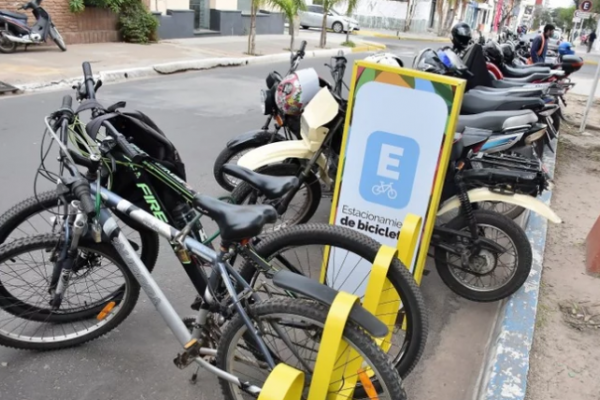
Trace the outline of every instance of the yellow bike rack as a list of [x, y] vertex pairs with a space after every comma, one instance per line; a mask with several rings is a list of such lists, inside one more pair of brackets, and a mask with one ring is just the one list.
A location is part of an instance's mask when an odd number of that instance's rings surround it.
[[[373, 375], [373, 371], [363, 369], [363, 359], [342, 340], [343, 334], [351, 308], [360, 300], [357, 296], [339, 291], [328, 313], [322, 339], [314, 366], [313, 377], [308, 393], [308, 400], [344, 400], [351, 397], [359, 379], [368, 388], [368, 378]], [[376, 256], [366, 290], [362, 306], [374, 315], [389, 328], [395, 326], [397, 313], [401, 304], [399, 295], [387, 278], [387, 272], [394, 257], [398, 257], [404, 265], [411, 266], [421, 228], [422, 219], [410, 213], [405, 219], [400, 233], [397, 248], [382, 246]], [[258, 400], [301, 400], [304, 388], [304, 372], [284, 364], [278, 364], [271, 373], [264, 384]], [[385, 338], [374, 338], [385, 352], [391, 347], [392, 328]]]

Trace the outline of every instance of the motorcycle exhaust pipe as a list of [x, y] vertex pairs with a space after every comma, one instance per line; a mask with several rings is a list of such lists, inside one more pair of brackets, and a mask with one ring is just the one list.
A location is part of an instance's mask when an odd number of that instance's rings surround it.
[[24, 44], [31, 44], [36, 43], [30, 38], [24, 38], [18, 37], [11, 35], [7, 34], [4, 32], [1, 33], [3, 37], [13, 42]]

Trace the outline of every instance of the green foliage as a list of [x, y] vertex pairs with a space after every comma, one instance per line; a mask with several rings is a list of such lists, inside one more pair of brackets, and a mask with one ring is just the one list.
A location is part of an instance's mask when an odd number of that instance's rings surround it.
[[84, 11], [86, 6], [108, 9], [119, 15], [119, 30], [124, 41], [135, 43], [147, 43], [152, 41], [156, 41], [156, 33], [158, 26], [158, 22], [155, 17], [151, 14], [141, 0], [69, 0], [69, 8], [72, 13], [80, 13]]
[[572, 21], [574, 14], [575, 10], [575, 6], [571, 7], [565, 8], [557, 8], [553, 10], [552, 14], [555, 25], [562, 28], [564, 31], [569, 30], [574, 26]]
[[347, 40], [349, 41], [342, 42], [341, 45], [344, 46], [353, 48], [357, 46], [356, 45], [353, 41]]
[[122, 37], [126, 42], [137, 43], [146, 43], [157, 40], [156, 33], [158, 26], [158, 21], [146, 8], [139, 0], [135, 0], [121, 7], [119, 18], [119, 26]]

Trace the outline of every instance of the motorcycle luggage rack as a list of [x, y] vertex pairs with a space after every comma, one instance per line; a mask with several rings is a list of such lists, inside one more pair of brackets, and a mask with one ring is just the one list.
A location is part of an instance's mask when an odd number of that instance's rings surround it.
[[495, 155], [479, 153], [471, 160], [474, 162], [478, 162], [484, 167], [501, 167], [526, 171], [531, 172], [538, 172], [542, 170], [542, 165], [540, 161], [530, 159], [520, 156], [514, 156], [503, 154], [499, 155]]
[[1, 81], [0, 82], [0, 94], [9, 93], [15, 93], [19, 91], [19, 89], [18, 88], [8, 84]]

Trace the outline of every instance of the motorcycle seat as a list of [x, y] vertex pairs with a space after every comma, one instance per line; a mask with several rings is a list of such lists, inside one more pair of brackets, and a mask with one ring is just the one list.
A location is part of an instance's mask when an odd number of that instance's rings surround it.
[[282, 197], [286, 193], [291, 190], [294, 186], [298, 184], [298, 178], [294, 176], [289, 176], [281, 177], [262, 174], [253, 171], [247, 168], [234, 164], [225, 164], [222, 168], [225, 173], [242, 180], [248, 183], [263, 194], [267, 199], [274, 199]]
[[13, 12], [6, 10], [0, 10], [0, 15], [2, 15], [16, 19], [23, 20], [27, 20], [28, 18], [28, 16], [26, 14]]
[[507, 77], [511, 77], [520, 78], [530, 75], [534, 73], [550, 73], [550, 68], [542, 67], [520, 68], [514, 68], [507, 65], [503, 65], [502, 70], [503, 74]]
[[550, 71], [551, 70], [546, 70], [549, 72], [537, 72], [521, 77], [505, 77], [503, 80], [510, 82], [527, 83], [531, 83], [538, 80], [545, 80], [549, 78], [549, 77], [553, 75]]
[[541, 63], [532, 64], [516, 65], [512, 64], [512, 68], [523, 69], [528, 70], [528, 69], [544, 67], [549, 68], [553, 68], [557, 65], [556, 64], [551, 62], [539, 62]]
[[522, 86], [524, 87], [506, 88], [492, 88], [484, 86], [476, 86], [468, 92], [472, 93], [475, 92], [481, 94], [495, 96], [508, 96], [529, 97], [533, 97], [542, 96], [545, 92], [544, 88], [530, 87]]
[[458, 121], [456, 131], [463, 133], [467, 127], [468, 128], [484, 129], [498, 133], [506, 129], [515, 128], [519, 126], [535, 124], [538, 120], [537, 116], [531, 110], [520, 110], [518, 111], [500, 111], [488, 112], [472, 115], [460, 115]]
[[539, 97], [498, 96], [492, 96], [480, 93], [467, 92], [464, 96], [461, 110], [461, 114], [467, 115], [472, 114], [478, 114], [490, 111], [503, 111], [529, 109], [534, 110], [539, 110], [544, 108], [545, 102]]
[[252, 238], [260, 234], [265, 224], [270, 223], [274, 223], [277, 219], [277, 212], [273, 206], [267, 205], [236, 205], [228, 203], [206, 195], [197, 194], [194, 198], [194, 204], [200, 208], [207, 215], [216, 222], [220, 230], [220, 234], [223, 241], [236, 242]]

